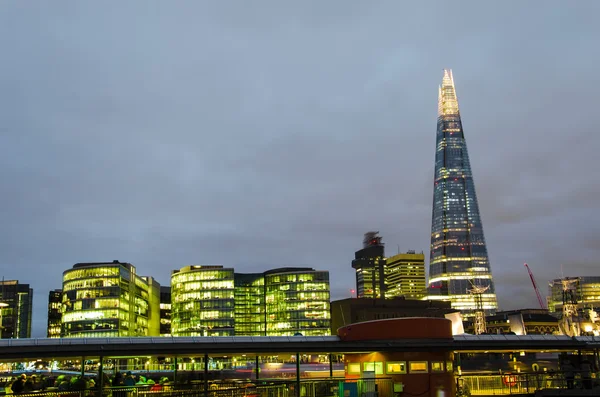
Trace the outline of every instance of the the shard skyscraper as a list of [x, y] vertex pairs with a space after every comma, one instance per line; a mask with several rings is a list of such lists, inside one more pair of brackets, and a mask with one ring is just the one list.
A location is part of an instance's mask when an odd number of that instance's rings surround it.
[[439, 90], [432, 219], [429, 281], [429, 299], [451, 300], [453, 308], [460, 310], [468, 316], [478, 308], [492, 314], [497, 308], [497, 302], [472, 173], [452, 74], [451, 70], [445, 70], [443, 80]]

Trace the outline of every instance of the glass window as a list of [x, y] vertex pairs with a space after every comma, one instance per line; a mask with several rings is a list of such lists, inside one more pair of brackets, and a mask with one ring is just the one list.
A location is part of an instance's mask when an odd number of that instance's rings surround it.
[[447, 361], [446, 364], [446, 368], [447, 372], [452, 372], [453, 370], [453, 362], [451, 361]]
[[386, 374], [406, 374], [406, 362], [387, 362], [386, 365]]
[[383, 362], [365, 362], [364, 361], [363, 366], [364, 371], [374, 372], [377, 375], [382, 375], [383, 373]]
[[426, 361], [411, 361], [409, 364], [409, 369], [410, 373], [427, 373], [428, 371], [428, 362]]
[[360, 363], [349, 363], [347, 367], [347, 373], [350, 375], [360, 375], [361, 371], [360, 367]]
[[444, 362], [442, 361], [432, 361], [431, 364], [431, 371], [434, 372], [443, 372], [444, 370]]

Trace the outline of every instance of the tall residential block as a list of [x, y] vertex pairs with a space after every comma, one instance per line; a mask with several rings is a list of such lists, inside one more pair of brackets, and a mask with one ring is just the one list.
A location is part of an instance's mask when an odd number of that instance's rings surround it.
[[172, 336], [234, 336], [234, 268], [225, 268], [219, 265], [209, 265], [199, 266], [195, 265], [185, 267], [179, 270], [173, 270], [171, 277], [171, 311], [172, 315], [171, 322]]
[[439, 88], [433, 199], [429, 283], [429, 299], [450, 300], [453, 306], [468, 316], [478, 309], [478, 295], [468, 293], [475, 287], [485, 291], [480, 295], [482, 308], [490, 315], [497, 309], [497, 302], [473, 177], [452, 74], [450, 70], [445, 69], [442, 84]]
[[33, 291], [28, 284], [20, 284], [18, 280], [4, 280], [0, 282], [0, 335], [2, 339], [31, 338], [32, 311]]
[[62, 311], [62, 290], [58, 289], [49, 292], [48, 306], [47, 325], [47, 338], [61, 338]]
[[368, 232], [364, 234], [363, 243], [363, 248], [355, 253], [355, 258], [352, 262], [352, 266], [355, 270], [357, 295], [358, 298], [385, 298], [385, 262], [384, 245], [381, 241], [382, 239], [377, 232]]
[[114, 262], [77, 263], [70, 269], [63, 272], [62, 321], [61, 336], [66, 337], [107, 337], [130, 336], [158, 336], [160, 323], [160, 286], [153, 278], [140, 276], [136, 273], [136, 269], [131, 263]]
[[385, 277], [386, 290], [385, 294], [386, 298], [403, 297], [407, 299], [412, 299], [419, 300], [426, 297], [425, 254], [413, 251], [409, 251], [386, 258]]

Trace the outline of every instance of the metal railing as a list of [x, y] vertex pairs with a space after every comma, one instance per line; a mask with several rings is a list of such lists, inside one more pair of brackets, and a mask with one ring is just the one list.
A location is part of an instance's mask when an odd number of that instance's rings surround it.
[[457, 391], [457, 396], [496, 395], [532, 394], [539, 390], [550, 389], [585, 389], [597, 387], [597, 381], [600, 377], [593, 373], [591, 378], [587, 380], [576, 374], [573, 378], [567, 379], [564, 373], [545, 373], [528, 373], [478, 374], [473, 374], [458, 376], [456, 377]]
[[21, 393], [13, 396], [24, 397], [336, 397], [340, 396], [361, 397], [394, 397], [393, 388], [393, 383], [391, 379], [357, 379], [330, 378], [326, 379], [315, 379], [301, 380], [299, 384], [294, 380], [261, 380], [247, 383], [242, 385], [228, 382], [222, 383], [210, 383], [208, 389], [204, 390], [204, 383], [172, 386], [167, 384], [160, 389], [147, 385], [132, 387], [104, 387], [101, 392], [97, 389], [88, 389], [80, 391], [71, 391], [49, 390]]

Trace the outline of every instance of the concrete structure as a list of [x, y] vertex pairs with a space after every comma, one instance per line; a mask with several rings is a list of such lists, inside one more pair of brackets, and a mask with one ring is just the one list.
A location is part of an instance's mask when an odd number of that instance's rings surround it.
[[451, 308], [450, 302], [440, 301], [430, 301], [410, 300], [398, 298], [394, 299], [349, 298], [331, 302], [331, 326], [332, 334], [336, 333], [338, 329], [349, 324], [366, 322], [374, 320], [413, 317], [431, 317], [444, 318], [445, 314], [456, 312], [456, 310]]

